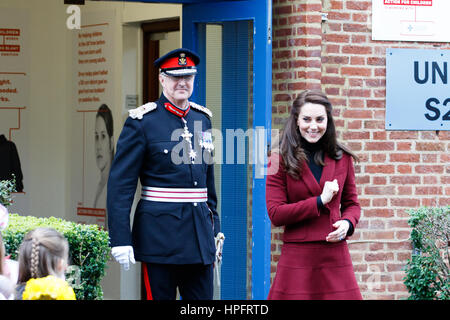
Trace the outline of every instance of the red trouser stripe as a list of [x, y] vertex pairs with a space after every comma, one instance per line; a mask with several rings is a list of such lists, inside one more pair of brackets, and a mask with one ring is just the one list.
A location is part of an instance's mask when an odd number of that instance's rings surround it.
[[147, 300], [153, 300], [148, 274], [147, 265], [148, 264], [144, 262], [142, 265], [143, 265], [144, 281], [145, 288], [146, 290]]

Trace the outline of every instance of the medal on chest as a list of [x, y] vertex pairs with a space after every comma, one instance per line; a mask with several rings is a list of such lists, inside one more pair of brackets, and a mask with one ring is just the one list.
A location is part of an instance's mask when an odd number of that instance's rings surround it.
[[193, 164], [197, 155], [192, 146], [192, 138], [193, 134], [189, 132], [189, 128], [187, 126], [187, 121], [183, 118], [181, 118], [183, 122], [184, 125], [183, 132], [181, 135], [182, 138], [188, 143], [189, 149], [189, 157], [191, 161]]
[[214, 150], [214, 146], [212, 140], [212, 136], [211, 132], [201, 132], [201, 134], [199, 136], [199, 145], [209, 152], [211, 152]]

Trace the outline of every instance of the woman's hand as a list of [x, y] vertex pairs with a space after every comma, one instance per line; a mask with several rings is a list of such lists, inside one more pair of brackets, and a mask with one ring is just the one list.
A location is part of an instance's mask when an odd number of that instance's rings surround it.
[[328, 234], [327, 238], [326, 236], [326, 241], [331, 242], [337, 242], [342, 240], [346, 237], [348, 230], [350, 226], [349, 222], [346, 220], [340, 220], [333, 224], [333, 227], [337, 229], [336, 230]]
[[337, 182], [337, 179], [332, 180], [334, 181], [327, 181], [325, 182], [323, 190], [321, 196], [320, 195], [323, 205], [324, 205], [330, 202], [334, 196], [339, 190], [339, 186]]

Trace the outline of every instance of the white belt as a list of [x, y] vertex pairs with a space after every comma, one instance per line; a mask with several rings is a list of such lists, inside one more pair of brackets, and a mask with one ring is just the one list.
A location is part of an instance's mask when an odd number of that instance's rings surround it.
[[167, 202], [207, 202], [207, 188], [166, 188], [143, 186], [142, 188], [141, 200], [142, 199], [150, 201]]

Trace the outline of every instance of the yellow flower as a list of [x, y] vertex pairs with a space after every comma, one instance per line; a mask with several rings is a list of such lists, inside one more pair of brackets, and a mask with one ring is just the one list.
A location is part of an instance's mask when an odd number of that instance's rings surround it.
[[64, 280], [51, 275], [42, 278], [32, 279], [28, 280], [23, 294], [23, 300], [76, 300], [75, 294], [72, 288]]

